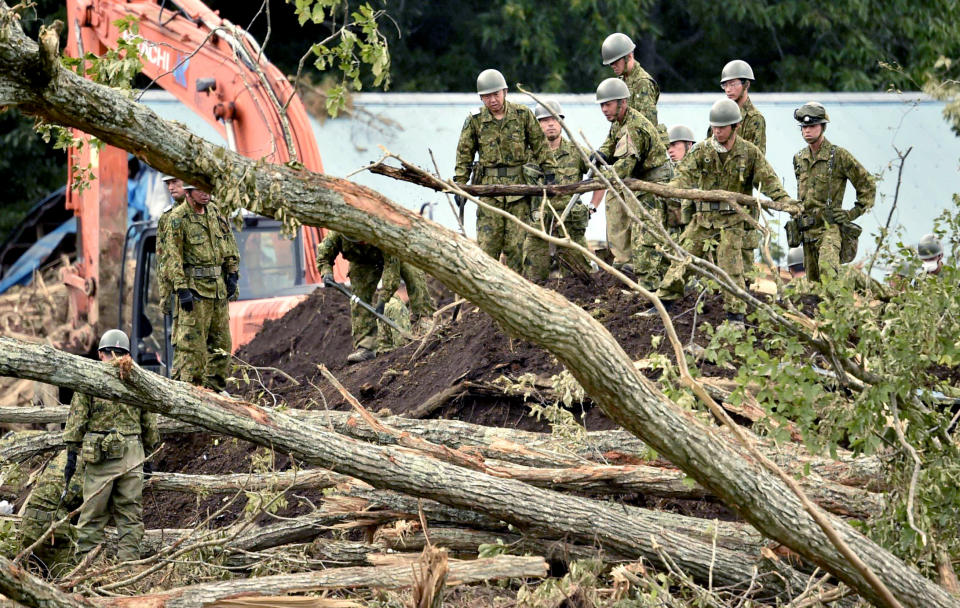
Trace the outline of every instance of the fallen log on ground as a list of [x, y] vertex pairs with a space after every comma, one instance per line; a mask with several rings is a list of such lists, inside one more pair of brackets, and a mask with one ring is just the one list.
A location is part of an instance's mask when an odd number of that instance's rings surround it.
[[[91, 608], [95, 606], [123, 608], [202, 608], [220, 600], [291, 595], [326, 589], [397, 589], [411, 586], [414, 581], [414, 573], [409, 564], [386, 567], [343, 568], [284, 575], [227, 580], [172, 589], [163, 592], [139, 596], [86, 598], [65, 593], [14, 565], [7, 558], [0, 557], [0, 586], [9, 599], [27, 606], [43, 606], [47, 608]], [[450, 561], [446, 584], [450, 586], [502, 579], [544, 578], [549, 569], [543, 557], [505, 556], [466, 561]]]
[[[521, 482], [497, 478], [432, 459], [402, 449], [368, 444], [248, 403], [238, 402], [142, 370], [125, 358], [113, 366], [77, 357], [57, 350], [0, 337], [0, 375], [28, 377], [131, 404], [219, 432], [288, 453], [306, 462], [358, 478], [377, 487], [433, 499], [453, 507], [476, 510], [529, 531], [562, 535], [586, 544], [596, 543], [610, 552], [643, 557], [652, 563], [661, 563], [660, 550], [667, 549], [673, 561], [689, 575], [735, 587], [753, 580], [758, 562], [752, 563], [739, 553], [684, 535], [663, 529], [659, 522], [641, 511], [540, 489]], [[788, 596], [791, 589], [804, 586], [805, 577], [789, 569], [765, 580], [760, 595]]]

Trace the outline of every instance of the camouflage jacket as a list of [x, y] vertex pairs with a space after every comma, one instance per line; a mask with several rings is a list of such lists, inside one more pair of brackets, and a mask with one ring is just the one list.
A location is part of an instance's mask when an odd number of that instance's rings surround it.
[[105, 433], [115, 429], [123, 435], [140, 435], [145, 447], [150, 448], [159, 444], [160, 440], [156, 415], [134, 406], [79, 393], [74, 394], [63, 433], [64, 442], [70, 444], [78, 444], [83, 442], [84, 435], [88, 432]]
[[[555, 173], [555, 163], [545, 137], [532, 111], [525, 106], [505, 101], [505, 117], [498, 121], [485, 106], [473, 111], [467, 117], [463, 125], [456, 153], [455, 182], [465, 184], [470, 177], [471, 164], [477, 154], [479, 168], [508, 167], [520, 167], [528, 161], [538, 165], [544, 173]], [[524, 177], [518, 170], [515, 175], [505, 176], [482, 175], [475, 183], [494, 184], [523, 183]]]
[[170, 297], [173, 292], [173, 282], [169, 274], [169, 263], [168, 259], [169, 245], [169, 225], [170, 215], [173, 211], [186, 203], [182, 201], [177, 203], [162, 213], [157, 221], [156, 244], [157, 279], [160, 302], [162, 311], [166, 314], [171, 314]]
[[757, 146], [765, 156], [766, 150], [766, 127], [765, 120], [763, 116], [752, 103], [748, 96], [740, 110], [741, 114], [741, 123], [737, 130], [738, 138], [741, 137]]
[[[806, 214], [819, 215], [826, 206], [828, 198], [834, 208], [841, 208], [847, 179], [855, 187], [857, 198], [854, 207], [855, 216], [860, 216], [872, 207], [875, 201], [876, 187], [874, 178], [846, 149], [832, 144], [825, 137], [816, 155], [807, 145], [792, 158], [798, 185], [798, 197], [802, 204]], [[831, 171], [831, 156], [833, 156], [833, 166]]]
[[655, 79], [636, 62], [633, 70], [629, 75], [625, 74], [620, 77], [627, 84], [630, 94], [628, 105], [639, 112], [655, 127], [658, 123], [657, 105], [660, 94], [660, 89]]
[[641, 178], [646, 172], [670, 162], [666, 148], [655, 126], [637, 110], [629, 107], [622, 122], [616, 121], [611, 124], [609, 134], [599, 150], [609, 161], [620, 178], [634, 177]]
[[[688, 152], [679, 165], [676, 176], [669, 182], [670, 186], [688, 189], [693, 188], [704, 190], [722, 190], [751, 195], [754, 187], [775, 201], [789, 201], [790, 197], [784, 189], [779, 178], [758, 147], [738, 135], [731, 150], [721, 154], [717, 150], [715, 140], [711, 138], [697, 143]], [[711, 223], [729, 225], [744, 220], [724, 203], [719, 203], [721, 213], [710, 212]]]
[[385, 255], [379, 248], [367, 243], [350, 241], [338, 232], [330, 230], [317, 248], [316, 264], [321, 275], [332, 274], [334, 262], [338, 254], [342, 255], [351, 265], [356, 264], [370, 265], [382, 269], [382, 275], [378, 292], [392, 295], [399, 287], [402, 279], [400, 271], [400, 260], [394, 256]]
[[[186, 288], [193, 289], [202, 298], [223, 299], [227, 297], [224, 276], [239, 271], [239, 251], [232, 231], [226, 219], [214, 204], [210, 203], [203, 214], [197, 214], [189, 204], [179, 206], [169, 213], [169, 247], [165, 246], [164, 271], [169, 278], [175, 291]], [[194, 271], [208, 270], [214, 274], [206, 276], [194, 276]]]

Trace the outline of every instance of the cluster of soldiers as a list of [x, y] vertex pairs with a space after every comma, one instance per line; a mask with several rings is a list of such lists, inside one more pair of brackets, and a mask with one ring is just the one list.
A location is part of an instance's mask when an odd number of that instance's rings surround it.
[[[847, 151], [824, 138], [829, 117], [822, 103], [808, 101], [793, 112], [807, 145], [794, 156], [799, 201], [790, 197], [765, 157], [766, 139], [765, 119], [750, 101], [749, 90], [755, 79], [751, 66], [743, 60], [730, 61], [721, 70], [720, 84], [726, 96], [713, 104], [709, 112], [710, 134], [699, 142], [690, 128], [679, 124], [668, 129], [657, 121], [657, 107], [660, 91], [656, 81], [635, 61], [633, 41], [623, 33], [608, 35], [601, 48], [602, 61], [616, 74], [598, 84], [595, 98], [610, 126], [605, 142], [595, 151], [585, 151], [563, 137], [558, 119], [564, 118], [560, 104], [550, 100], [533, 110], [506, 100], [507, 82], [499, 71], [489, 68], [478, 75], [477, 90], [483, 105], [466, 117], [458, 144], [454, 181], [460, 184], [570, 184], [591, 175], [586, 157], [621, 179], [634, 178], [681, 188], [727, 191], [751, 196], [755, 188], [774, 201], [798, 205], [802, 210], [795, 220], [794, 246], [803, 246], [805, 268], [812, 280], [840, 271], [842, 234], [856, 230], [852, 223], [875, 203], [875, 178]], [[669, 309], [685, 293], [687, 266], [663, 256], [664, 230], [695, 256], [709, 255], [737, 286], [745, 288], [745, 272], [753, 266], [754, 253], [760, 242], [759, 209], [749, 209], [746, 218], [728, 203], [673, 200], [638, 192], [639, 206], [621, 192], [606, 196], [607, 241], [614, 267], [632, 272], [643, 287], [656, 293]], [[480, 205], [477, 212], [477, 239], [482, 250], [497, 259], [503, 254], [507, 266], [531, 279], [545, 279], [551, 268], [549, 245], [500, 215]], [[606, 195], [597, 190], [589, 204], [577, 202], [567, 210], [568, 200], [553, 196], [544, 212], [537, 200], [516, 196], [481, 197], [481, 201], [559, 237], [564, 235], [583, 245], [587, 223]], [[726, 293], [723, 306], [731, 322], [743, 323], [745, 304]], [[858, 197], [851, 209], [842, 209], [845, 182], [850, 181]], [[583, 268], [587, 261], [574, 254], [560, 264]]]

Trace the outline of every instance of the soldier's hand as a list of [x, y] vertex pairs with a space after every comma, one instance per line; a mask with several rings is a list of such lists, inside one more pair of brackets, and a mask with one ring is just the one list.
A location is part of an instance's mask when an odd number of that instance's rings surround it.
[[179, 302], [181, 309], [187, 312], [192, 312], [194, 307], [194, 296], [192, 290], [184, 288], [185, 289], [178, 289], [177, 293]]
[[600, 166], [604, 164], [609, 164], [609, 159], [601, 152], [598, 150], [592, 153], [589, 158], [590, 162], [595, 165]]
[[824, 218], [828, 223], [835, 224], [841, 224], [847, 221], [847, 214], [841, 208], [825, 207], [823, 214]]
[[322, 281], [325, 286], [335, 283], [335, 281], [333, 273], [327, 273], [322, 276]]
[[228, 300], [238, 293], [238, 282], [239, 280], [238, 273], [234, 272], [227, 275], [225, 282], [227, 293]]
[[459, 194], [454, 194], [454, 200], [457, 206], [458, 210], [462, 211], [466, 204], [467, 199], [463, 196]]
[[546, 185], [552, 185], [556, 184], [556, 178], [554, 173], [545, 173], [544, 176], [544, 181]]
[[68, 485], [76, 471], [78, 452], [74, 449], [68, 449], [66, 462], [64, 470], [64, 475], [65, 485]]
[[144, 463], [142, 468], [143, 472], [143, 479], [146, 483], [152, 476], [154, 470], [153, 466], [151, 462], [148, 461]]

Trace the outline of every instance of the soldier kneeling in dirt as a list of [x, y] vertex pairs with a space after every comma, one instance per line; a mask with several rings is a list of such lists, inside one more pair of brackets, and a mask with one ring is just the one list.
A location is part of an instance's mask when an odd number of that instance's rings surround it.
[[[424, 275], [422, 271], [391, 256], [386, 255], [378, 248], [370, 244], [352, 240], [336, 231], [330, 231], [318, 247], [316, 264], [326, 283], [333, 282], [333, 264], [339, 253], [350, 263], [349, 276], [353, 293], [360, 299], [372, 305], [382, 314], [396, 307], [396, 303], [387, 306], [403, 280], [406, 284], [415, 332], [419, 333], [427, 330], [435, 309], [428, 292]], [[355, 302], [351, 302], [351, 332], [355, 351], [347, 357], [347, 363], [355, 363], [372, 359], [379, 353], [383, 353], [397, 346], [391, 332], [384, 330], [378, 332], [378, 324], [374, 315]], [[410, 322], [403, 318], [398, 324], [404, 328]]]

